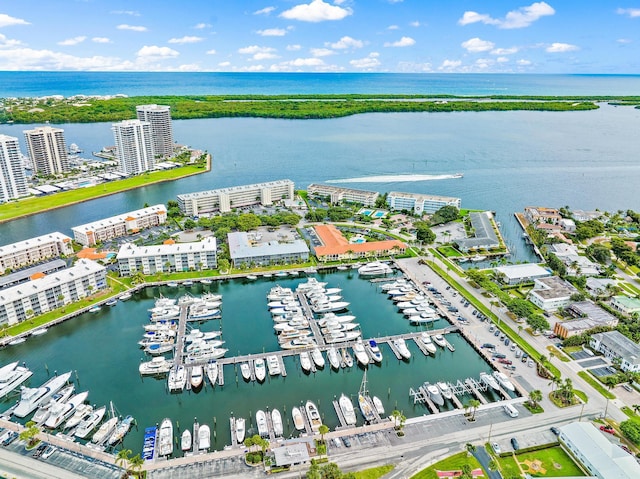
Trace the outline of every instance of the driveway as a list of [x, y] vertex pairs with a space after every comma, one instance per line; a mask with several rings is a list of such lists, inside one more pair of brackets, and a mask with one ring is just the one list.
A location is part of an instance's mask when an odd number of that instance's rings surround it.
[[489, 479], [503, 479], [501, 473], [498, 471], [493, 471], [488, 468], [489, 464], [492, 459], [486, 451], [484, 447], [477, 447], [475, 451], [472, 454], [480, 463], [488, 475]]

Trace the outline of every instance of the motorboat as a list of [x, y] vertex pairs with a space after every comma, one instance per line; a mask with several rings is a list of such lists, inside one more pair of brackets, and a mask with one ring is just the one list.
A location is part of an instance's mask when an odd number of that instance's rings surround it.
[[316, 405], [312, 401], [308, 400], [305, 405], [305, 409], [313, 432], [317, 434], [322, 423], [320, 415]]
[[424, 312], [418, 315], [412, 315], [408, 316], [408, 321], [412, 324], [418, 325], [419, 324], [427, 324], [435, 322], [439, 316], [432, 314]]
[[451, 389], [447, 383], [441, 382], [437, 382], [436, 384], [442, 395], [445, 399], [447, 399], [451, 400], [453, 396], [452, 390]]
[[380, 416], [384, 415], [385, 411], [382, 401], [376, 396], [373, 396], [372, 399], [373, 404], [377, 412]]
[[353, 358], [350, 353], [349, 354], [348, 348], [343, 348], [342, 351], [342, 358], [344, 366], [345, 367], [347, 367], [351, 368], [353, 365]]
[[127, 415], [125, 418], [119, 421], [113, 433], [109, 439], [108, 442], [109, 445], [114, 445], [121, 441], [124, 437], [129, 431], [134, 421], [134, 419], [131, 415]]
[[437, 345], [443, 348], [446, 347], [446, 341], [443, 335], [439, 334], [432, 336], [433, 342]]
[[303, 371], [307, 373], [311, 371], [311, 359], [308, 351], [301, 351], [299, 357], [300, 355], [300, 364]]
[[351, 341], [360, 338], [362, 332], [353, 330], [355, 331], [337, 331], [331, 332], [326, 334], [324, 339], [326, 343], [334, 343]]
[[206, 279], [201, 279], [200, 282], [201, 284], [208, 285], [212, 284], [213, 281], [210, 279], [204, 278]]
[[211, 345], [205, 345], [205, 346], [189, 353], [185, 357], [185, 363], [191, 363], [204, 361], [208, 361], [212, 359], [218, 359], [224, 356], [229, 350], [225, 348], [218, 348]]
[[317, 368], [324, 368], [325, 364], [325, 360], [322, 353], [320, 349], [316, 348], [314, 348], [311, 352], [311, 357], [313, 361]]
[[312, 311], [318, 314], [322, 313], [340, 311], [346, 309], [350, 303], [345, 301], [336, 301], [334, 302], [327, 301], [323, 302], [317, 303], [311, 306]]
[[115, 299], [111, 299], [105, 302], [105, 305], [111, 307], [116, 306], [118, 302], [118, 300], [114, 298]]
[[101, 307], [97, 305], [88, 310], [88, 312], [92, 313], [96, 313], [100, 311], [101, 309]]
[[353, 350], [357, 361], [363, 366], [367, 366], [369, 363], [369, 357], [362, 342], [363, 341], [357, 341], [353, 346]]
[[235, 430], [234, 432], [236, 437], [236, 441], [240, 444], [242, 444], [244, 440], [246, 432], [245, 419], [243, 418], [236, 418], [235, 421]]
[[168, 418], [164, 418], [161, 423], [158, 435], [158, 456], [170, 456], [173, 452], [173, 426], [172, 421]]
[[254, 367], [256, 379], [260, 382], [264, 381], [266, 377], [266, 371], [265, 360], [262, 358], [258, 358], [254, 360]]
[[393, 270], [390, 266], [385, 263], [375, 261], [368, 263], [358, 268], [358, 274], [362, 276], [366, 276], [385, 275], [393, 272]]
[[271, 417], [274, 433], [277, 438], [283, 435], [283, 423], [281, 415], [278, 409], [274, 408], [271, 412]]
[[344, 332], [351, 331], [359, 327], [359, 323], [328, 323], [326, 327], [320, 329], [323, 334], [334, 334], [340, 332]]
[[250, 281], [253, 281], [258, 279], [259, 278], [255, 275], [249, 274], [251, 275], [247, 275], [245, 278]]
[[45, 403], [67, 383], [71, 375], [71, 371], [59, 376], [55, 376], [38, 388], [29, 388], [23, 387], [21, 391], [21, 399], [13, 411], [14, 415], [19, 418], [23, 418], [32, 412], [41, 404]]
[[394, 289], [400, 288], [405, 286], [409, 286], [410, 284], [406, 279], [402, 278], [398, 278], [397, 280], [390, 282], [381, 284], [379, 287], [380, 288], [382, 292], [387, 292]]
[[493, 376], [498, 382], [501, 386], [510, 391], [514, 392], [515, 388], [513, 384], [504, 373], [498, 371], [494, 371]]
[[6, 365], [4, 374], [0, 378], [0, 399], [1, 399], [32, 376], [33, 372], [26, 367], [22, 366], [14, 366], [14, 369], [10, 370]]
[[330, 347], [327, 351], [327, 357], [330, 364], [333, 369], [338, 370], [340, 367], [340, 357], [337, 351], [334, 347]]
[[153, 357], [151, 361], [144, 362], [139, 365], [139, 373], [142, 375], [160, 375], [165, 374], [169, 372], [173, 365], [173, 360], [165, 358], [164, 356], [157, 356]]
[[186, 428], [183, 432], [181, 436], [181, 449], [184, 453], [185, 452], [190, 450], [192, 446], [192, 437], [190, 429]]
[[168, 387], [170, 392], [178, 391], [182, 391], [186, 385], [187, 377], [187, 372], [185, 367], [179, 364], [178, 366], [170, 370], [168, 378]]
[[401, 357], [407, 360], [411, 358], [411, 353], [407, 346], [406, 342], [403, 338], [400, 338], [393, 340], [393, 343]]
[[217, 331], [203, 332], [198, 329], [193, 328], [189, 332], [189, 333], [184, 336], [185, 343], [192, 343], [200, 341], [208, 342], [209, 341], [214, 340], [222, 335], [222, 331]]
[[177, 331], [178, 322], [171, 320], [167, 320], [165, 321], [159, 321], [152, 323], [144, 325], [143, 328], [147, 331], [159, 332], [172, 331]]
[[324, 288], [327, 283], [318, 281], [317, 278], [311, 277], [305, 282], [298, 284], [295, 291], [307, 292], [306, 291], [316, 288]]
[[188, 287], [193, 286], [193, 284], [194, 284], [192, 280], [186, 280], [182, 282], [182, 284], [183, 286]]
[[316, 342], [313, 338], [305, 337], [293, 339], [292, 340], [281, 343], [280, 346], [283, 349], [293, 349], [306, 348], [316, 346]]
[[74, 391], [74, 385], [70, 385], [65, 387], [55, 394], [46, 402], [41, 404], [34, 414], [32, 421], [39, 425], [44, 424], [51, 414], [51, 409], [57, 405], [63, 407], [66, 401], [70, 398]]
[[132, 298], [132, 294], [128, 292], [126, 292], [118, 297], [118, 300], [122, 301], [126, 301]]
[[105, 442], [114, 432], [118, 422], [118, 418], [115, 416], [109, 419], [103, 423], [97, 431], [93, 434], [91, 441], [95, 444], [101, 444]]
[[19, 363], [19, 361], [15, 361], [13, 362], [8, 364], [0, 368], [0, 381], [2, 381], [9, 377], [14, 370], [15, 370]]
[[204, 424], [199, 426], [198, 431], [198, 449], [202, 451], [210, 449], [210, 428], [208, 425]]
[[263, 410], [258, 410], [256, 413], [256, 425], [258, 430], [258, 434], [262, 437], [268, 437], [269, 435], [266, 414]]
[[170, 281], [166, 283], [166, 286], [170, 288], [177, 288], [179, 286], [178, 282], [174, 281]]
[[367, 344], [367, 348], [369, 352], [369, 356], [374, 362], [379, 363], [382, 361], [382, 354], [378, 345], [376, 341], [372, 339], [370, 340], [369, 340]]
[[424, 332], [422, 332], [420, 336], [420, 340], [424, 346], [425, 350], [430, 354], [435, 355], [437, 349], [436, 348], [432, 341], [431, 337], [428, 333]]
[[45, 334], [48, 330], [47, 328], [43, 327], [35, 329], [31, 332], [31, 336], [39, 336]]
[[325, 327], [329, 323], [333, 322], [344, 323], [349, 323], [355, 321], [356, 316], [347, 314], [337, 315], [332, 312], [324, 314], [322, 318], [317, 322], [321, 327]]
[[501, 388], [500, 387], [497, 380], [491, 375], [485, 372], [481, 372], [480, 375], [480, 381], [486, 385], [497, 391]]
[[80, 422], [77, 427], [74, 433], [75, 436], [83, 439], [87, 437], [103, 419], [105, 415], [106, 411], [106, 406], [103, 406], [93, 411], [86, 419], [85, 419]]
[[191, 372], [190, 381], [192, 389], [197, 390], [202, 386], [203, 382], [203, 369], [201, 365], [196, 365], [191, 368]]
[[304, 420], [301, 410], [297, 407], [293, 407], [291, 413], [292, 411], [292, 417], [294, 426], [297, 430], [301, 431], [305, 429]]
[[425, 382], [424, 386], [430, 398], [436, 406], [444, 406], [444, 399], [439, 389], [436, 385]]
[[218, 363], [214, 360], [208, 362], [206, 366], [206, 371], [205, 371], [208, 379], [212, 386], [215, 386], [217, 379], [218, 379], [219, 369]]
[[249, 381], [251, 378], [251, 369], [249, 364], [245, 362], [240, 364], [240, 368], [241, 374], [243, 378], [245, 381]]
[[16, 345], [24, 343], [26, 340], [26, 338], [24, 337], [19, 337], [13, 340], [8, 343], [10, 345]]
[[281, 373], [281, 369], [279, 361], [277, 356], [275, 355], [269, 355], [271, 356], [267, 356], [267, 365], [268, 371], [270, 376], [274, 376], [282, 374]]
[[347, 425], [351, 426], [355, 425], [357, 421], [354, 408], [350, 398], [343, 394], [340, 397], [338, 402], [343, 416]]
[[306, 330], [298, 330], [294, 329], [289, 331], [281, 332], [278, 338], [278, 342], [282, 344], [292, 340], [296, 340], [297, 339], [302, 340], [313, 339], [309, 337], [312, 331]]
[[93, 406], [86, 404], [79, 404], [71, 417], [67, 421], [64, 425], [63, 429], [71, 429], [75, 427], [80, 423], [90, 417], [94, 410]]
[[51, 407], [49, 416], [45, 422], [45, 427], [52, 429], [59, 427], [63, 422], [73, 415], [78, 408], [82, 405], [88, 396], [88, 390], [73, 396], [65, 402], [57, 404]]
[[144, 348], [144, 352], [154, 356], [160, 355], [174, 350], [174, 341], [169, 341], [167, 342], [156, 342], [150, 343]]

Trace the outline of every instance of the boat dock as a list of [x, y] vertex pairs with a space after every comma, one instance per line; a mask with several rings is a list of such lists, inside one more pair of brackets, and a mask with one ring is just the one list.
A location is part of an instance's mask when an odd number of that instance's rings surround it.
[[326, 346], [326, 343], [324, 339], [324, 335], [321, 333], [320, 329], [309, 304], [307, 298], [303, 292], [297, 290], [296, 296], [300, 304], [303, 311], [304, 315], [308, 322], [314, 338], [318, 346], [322, 348]]
[[303, 419], [306, 434], [311, 436], [313, 435], [313, 431], [311, 425], [309, 417], [308, 417], [306, 409], [302, 403], [299, 408]]
[[189, 306], [185, 304], [181, 304], [179, 307], [180, 311], [174, 349], [174, 365], [179, 366], [184, 364], [184, 338], [186, 333], [186, 329], [188, 310]]
[[429, 353], [425, 347], [424, 343], [423, 343], [419, 337], [414, 337], [413, 340], [414, 341], [416, 345], [425, 356], [429, 356]]
[[340, 407], [338, 400], [334, 399], [332, 402], [334, 409], [339, 420], [340, 424], [339, 426], [335, 428], [336, 430], [345, 429], [351, 427], [353, 427], [347, 424], [345, 419], [341, 408]]
[[[455, 384], [447, 383], [453, 394], [452, 401], [458, 409], [466, 409], [458, 397], [465, 394], [474, 396], [483, 404], [489, 404], [488, 400], [483, 393], [489, 388], [486, 384], [473, 378], [467, 378], [463, 380], [458, 380]], [[432, 413], [437, 413], [439, 410], [430, 398], [428, 393], [422, 384], [416, 389], [410, 388], [409, 395], [413, 397], [414, 403], [421, 403], [426, 404]], [[513, 399], [500, 387], [498, 391], [506, 400]]]
[[436, 405], [433, 402], [429, 396], [428, 392], [426, 390], [423, 386], [419, 386], [417, 390], [413, 390], [411, 387], [409, 393], [413, 398], [415, 403], [422, 403], [426, 404], [432, 413], [436, 414], [440, 412]]
[[387, 343], [389, 347], [398, 360], [402, 360], [403, 358], [393, 341], [388, 341]]
[[[488, 402], [484, 395], [481, 394], [479, 386], [481, 386], [481, 384], [472, 378], [465, 379], [465, 383], [473, 393], [476, 398], [483, 404], [488, 404]], [[486, 384], [485, 389], [486, 391]]]
[[236, 420], [234, 416], [231, 416], [229, 420], [230, 420], [230, 427], [231, 443], [231, 447], [234, 448], [238, 445], [236, 433]]

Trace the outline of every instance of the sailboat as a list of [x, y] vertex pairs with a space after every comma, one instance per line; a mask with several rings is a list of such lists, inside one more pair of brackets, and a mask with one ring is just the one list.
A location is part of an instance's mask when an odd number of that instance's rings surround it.
[[375, 416], [371, 401], [368, 395], [366, 373], [368, 371], [364, 370], [363, 379], [361, 385], [358, 395], [358, 402], [360, 410], [362, 414], [365, 419], [365, 421], [370, 422], [374, 420]]

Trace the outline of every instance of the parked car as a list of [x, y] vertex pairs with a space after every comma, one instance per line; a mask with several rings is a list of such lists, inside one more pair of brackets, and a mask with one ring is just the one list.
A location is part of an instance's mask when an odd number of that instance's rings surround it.
[[57, 447], [49, 444], [43, 453], [42, 452], [41, 459], [45, 460], [49, 458], [57, 449]]
[[553, 425], [550, 429], [553, 434], [557, 436], [561, 433], [560, 432], [558, 428], [554, 426]]
[[496, 330], [494, 334], [494, 336], [499, 337], [500, 335], [500, 331], [498, 330]]
[[489, 328], [489, 332], [494, 332], [495, 330], [495, 326], [491, 325]]
[[10, 434], [2, 441], [2, 445], [5, 446], [9, 445], [10, 444], [15, 440], [18, 438], [18, 433], [17, 433], [14, 431], [10, 431]]
[[494, 344], [488, 343], [484, 343], [481, 347], [481, 348], [490, 349], [495, 349], [496, 346]]
[[516, 370], [516, 366], [514, 365], [505, 365], [504, 367], [509, 370], [513, 371]]
[[527, 362], [528, 356], [528, 354], [527, 353], [523, 353], [522, 356], [521, 361], [524, 362], [522, 363]]
[[496, 454], [500, 454], [502, 452], [500, 446], [499, 447], [498, 443], [494, 442], [491, 446], [495, 453]]
[[505, 338], [504, 341], [505, 346], [509, 346], [510, 342], [509, 338]]
[[498, 361], [499, 362], [503, 364], [511, 365], [512, 363], [512, 361], [504, 358], [499, 358]]
[[514, 450], [519, 450], [519, 444], [516, 438], [511, 438], [511, 443]]
[[507, 356], [501, 353], [495, 353], [491, 356], [498, 359], [505, 359], [506, 357]]
[[510, 348], [510, 351], [516, 351], [516, 345], [514, 344], [512, 344]]
[[609, 425], [601, 425], [600, 428], [601, 431], [611, 434], [615, 434], [615, 432], [614, 428]]

